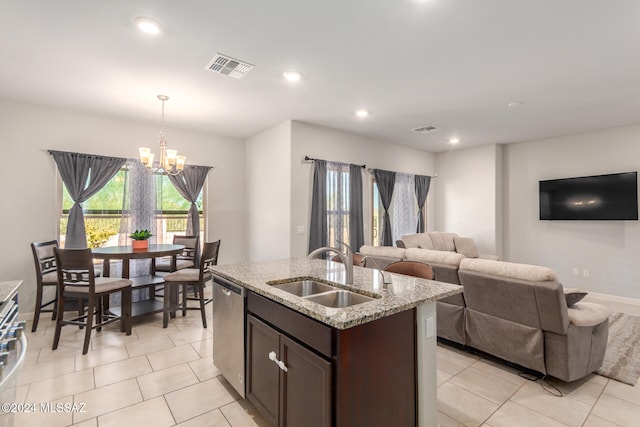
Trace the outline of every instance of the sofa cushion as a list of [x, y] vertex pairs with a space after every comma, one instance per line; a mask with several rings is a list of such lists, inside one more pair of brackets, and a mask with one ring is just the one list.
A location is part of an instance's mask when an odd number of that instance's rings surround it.
[[476, 245], [474, 239], [470, 238], [459, 237], [455, 237], [454, 240], [455, 248], [456, 252], [462, 254], [467, 257], [472, 258], [478, 258], [480, 255]]
[[387, 246], [380, 246], [364, 245], [360, 247], [359, 253], [366, 256], [376, 256], [393, 258], [404, 259], [405, 257], [406, 249]]
[[428, 264], [434, 263], [458, 266], [464, 258], [464, 255], [453, 252], [415, 248], [406, 249], [406, 260], [423, 262]]
[[587, 292], [579, 289], [573, 288], [565, 288], [564, 293], [567, 305], [567, 307], [570, 307], [584, 298], [587, 294]]
[[431, 240], [434, 250], [447, 251], [455, 251], [455, 247], [454, 238], [459, 236], [455, 233], [439, 232], [429, 232], [428, 234]]
[[402, 236], [402, 240], [406, 248], [417, 248], [421, 247], [425, 249], [434, 249], [433, 244], [430, 237], [429, 237], [428, 233], [419, 233], [417, 234], [410, 234]]
[[465, 258], [460, 263], [460, 270], [466, 270], [522, 280], [534, 282], [544, 282], [557, 280], [557, 276], [553, 270], [546, 267], [500, 261], [495, 261], [476, 258]]

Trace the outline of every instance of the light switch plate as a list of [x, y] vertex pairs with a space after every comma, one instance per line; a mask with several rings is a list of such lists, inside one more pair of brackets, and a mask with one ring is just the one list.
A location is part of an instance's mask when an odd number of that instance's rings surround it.
[[426, 329], [425, 327], [426, 338], [432, 338], [434, 335], [434, 321], [433, 317], [428, 317], [426, 320]]

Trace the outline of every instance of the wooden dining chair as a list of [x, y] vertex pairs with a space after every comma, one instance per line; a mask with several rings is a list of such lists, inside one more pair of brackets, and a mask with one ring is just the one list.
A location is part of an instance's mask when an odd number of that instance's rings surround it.
[[[57, 350], [61, 333], [62, 325], [77, 325], [86, 329], [82, 354], [87, 354], [91, 335], [93, 329], [101, 330], [102, 326], [119, 320], [121, 332], [131, 335], [131, 280], [127, 279], [104, 277], [96, 277], [91, 249], [66, 249], [54, 248], [53, 252], [57, 266], [58, 290], [56, 327], [52, 349]], [[64, 318], [64, 305], [66, 297], [86, 300], [87, 310], [77, 317], [66, 320]], [[110, 295], [121, 291], [122, 300], [121, 315], [116, 315], [108, 311], [108, 299]]]
[[[52, 320], [56, 320], [57, 304], [56, 306], [57, 296], [57, 289], [58, 279], [54, 254], [54, 248], [58, 247], [58, 240], [50, 240], [52, 241], [36, 242], [31, 243], [31, 247], [34, 260], [36, 276], [36, 297], [34, 314], [32, 328], [32, 332], [36, 332], [39, 320], [40, 314], [44, 312], [52, 312]], [[45, 289], [50, 289], [53, 288], [53, 299], [43, 303], [43, 298], [45, 293]]]
[[[205, 305], [204, 290], [206, 283], [212, 279], [212, 275], [208, 268], [213, 265], [216, 265], [220, 246], [220, 240], [213, 242], [206, 242], [203, 247], [202, 254], [200, 259], [199, 268], [188, 268], [171, 273], [164, 277], [165, 281], [164, 309], [163, 318], [163, 329], [168, 326], [169, 315], [180, 309], [185, 316], [187, 310], [200, 310], [202, 319], [203, 327], [207, 328]], [[188, 307], [188, 287], [195, 287], [199, 307]], [[182, 291], [182, 302], [179, 301], [180, 293], [180, 286]]]
[[155, 271], [166, 272], [170, 272], [180, 270], [187, 268], [196, 268], [197, 262], [199, 258], [200, 247], [199, 240], [199, 236], [189, 236], [173, 235], [173, 244], [178, 244], [186, 246], [185, 247], [181, 254], [177, 254], [175, 266], [172, 266], [172, 257], [155, 258]]

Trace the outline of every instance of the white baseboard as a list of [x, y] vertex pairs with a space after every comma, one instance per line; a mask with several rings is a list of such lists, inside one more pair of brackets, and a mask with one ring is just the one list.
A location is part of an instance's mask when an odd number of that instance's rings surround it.
[[589, 292], [588, 295], [596, 299], [614, 302], [619, 303], [632, 305], [640, 307], [640, 299], [635, 298], [623, 297], [614, 295], [598, 293], [593, 292]]

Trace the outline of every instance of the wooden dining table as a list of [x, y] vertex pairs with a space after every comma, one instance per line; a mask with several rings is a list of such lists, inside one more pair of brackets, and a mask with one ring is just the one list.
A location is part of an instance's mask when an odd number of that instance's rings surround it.
[[[183, 251], [186, 246], [177, 244], [150, 244], [147, 249], [135, 249], [131, 246], [110, 246], [92, 249], [93, 256], [94, 258], [103, 260], [103, 276], [107, 277], [111, 275], [110, 260], [122, 260], [122, 278], [129, 278], [132, 282], [132, 289], [149, 288], [149, 299], [137, 301], [132, 303], [132, 317], [150, 313], [154, 313], [163, 311], [163, 306], [162, 302], [155, 299], [156, 286], [164, 283], [164, 276], [156, 275], [155, 268], [155, 259], [159, 257], [172, 256], [171, 271], [175, 270], [177, 255]], [[130, 277], [130, 261], [138, 259], [150, 259], [151, 263], [151, 267], [150, 274], [137, 277]], [[113, 307], [109, 309], [117, 313], [120, 307]]]
[[110, 276], [110, 260], [123, 260], [122, 271], [122, 278], [130, 278], [130, 260], [135, 259], [152, 259], [152, 266], [151, 275], [155, 274], [154, 267], [156, 257], [172, 256], [172, 261], [173, 269], [175, 269], [175, 262], [177, 256], [186, 246], [177, 244], [150, 244], [148, 249], [135, 249], [131, 246], [110, 246], [92, 249], [94, 258], [103, 259], [103, 276]]

